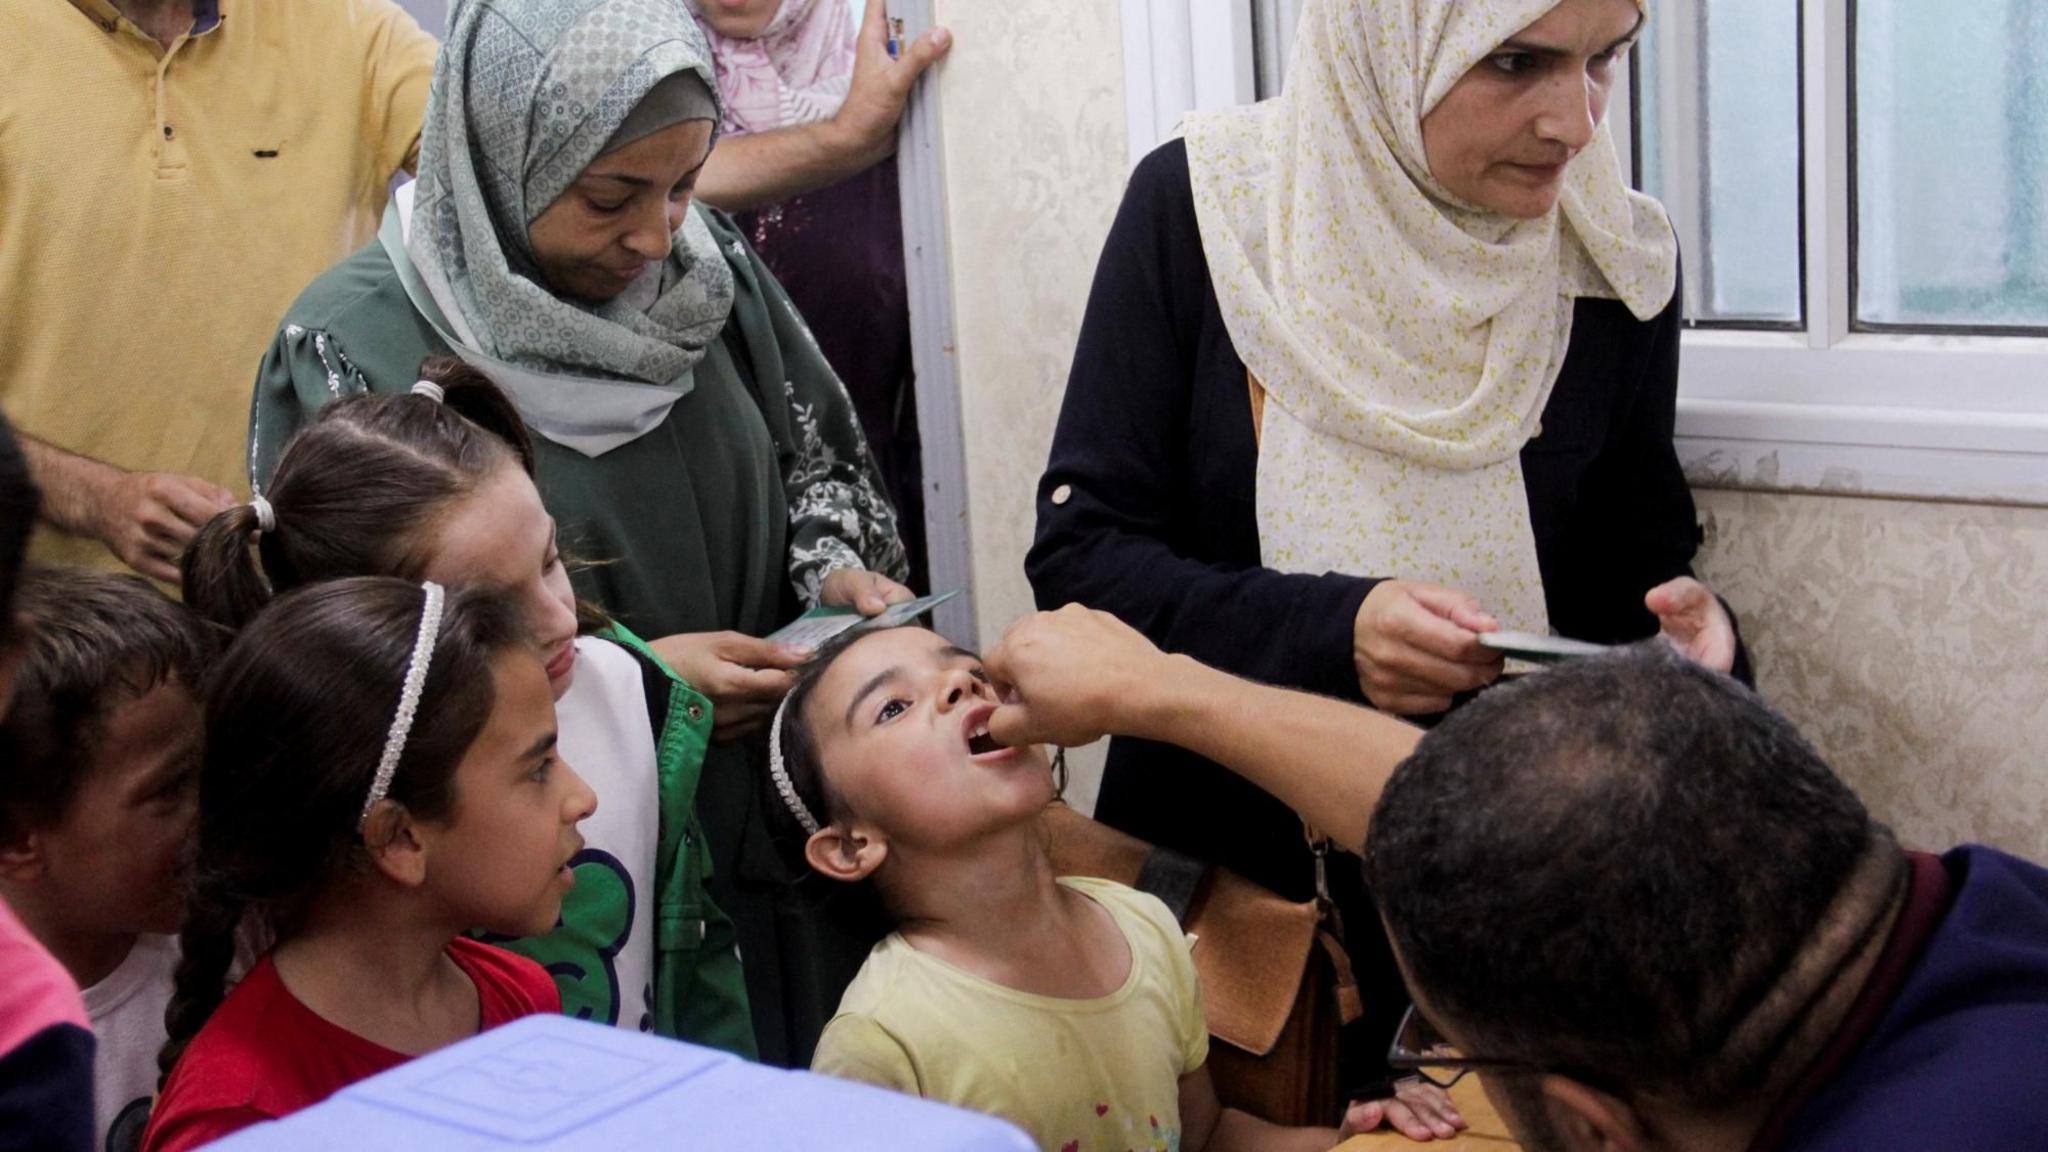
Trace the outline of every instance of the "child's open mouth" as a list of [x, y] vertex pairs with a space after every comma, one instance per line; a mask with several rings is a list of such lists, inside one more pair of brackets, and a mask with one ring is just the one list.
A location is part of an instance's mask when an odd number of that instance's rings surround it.
[[968, 748], [971, 755], [977, 756], [1003, 750], [1004, 746], [995, 741], [988, 733], [984, 723], [969, 735]]
[[988, 723], [995, 710], [994, 704], [984, 704], [971, 710], [963, 720], [963, 724], [969, 757], [978, 757], [1010, 750], [990, 736]]

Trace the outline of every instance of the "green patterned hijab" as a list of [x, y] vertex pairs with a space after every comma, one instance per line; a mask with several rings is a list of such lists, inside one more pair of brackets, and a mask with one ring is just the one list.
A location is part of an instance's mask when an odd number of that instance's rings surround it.
[[[593, 456], [650, 431], [691, 387], [691, 371], [726, 324], [734, 296], [733, 274], [696, 209], [687, 213], [668, 257], [616, 298], [597, 304], [566, 300], [544, 285], [528, 243], [528, 227], [601, 154], [650, 130], [647, 103], [683, 119], [680, 108], [717, 114], [715, 79], [707, 45], [686, 6], [673, 0], [458, 0], [434, 74], [403, 250], [440, 316], [430, 316], [463, 354], [509, 391], [535, 431]], [[680, 101], [672, 78], [685, 72], [698, 80]]]

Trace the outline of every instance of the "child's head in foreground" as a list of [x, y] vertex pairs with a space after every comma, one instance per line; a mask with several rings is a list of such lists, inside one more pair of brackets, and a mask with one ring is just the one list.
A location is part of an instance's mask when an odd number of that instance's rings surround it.
[[386, 913], [456, 932], [473, 929], [530, 936], [551, 930], [572, 879], [565, 865], [583, 843], [575, 826], [595, 808], [590, 790], [555, 754], [555, 712], [543, 660], [511, 598], [485, 590], [458, 592], [389, 577], [334, 580], [285, 594], [255, 618], [223, 656], [206, 696], [206, 739], [193, 902], [168, 1023], [167, 1068], [221, 1000], [236, 933], [247, 917], [281, 942], [344, 908], [363, 918]]
[[827, 644], [800, 674], [771, 730], [771, 779], [777, 791], [775, 810], [785, 830], [803, 836], [805, 860], [819, 873], [846, 882], [875, 877], [886, 901], [891, 898], [892, 878], [922, 859], [946, 857], [1033, 823], [1055, 796], [1053, 777], [1043, 748], [998, 746], [987, 736], [987, 724], [999, 701], [978, 657], [924, 627], [871, 630]]
[[15, 607], [28, 635], [13, 707], [0, 731], [0, 891], [41, 925], [80, 940], [175, 932], [183, 919], [185, 869], [195, 814], [202, 727], [199, 694], [215, 649], [212, 630], [141, 577], [75, 569], [28, 570], [20, 583]]

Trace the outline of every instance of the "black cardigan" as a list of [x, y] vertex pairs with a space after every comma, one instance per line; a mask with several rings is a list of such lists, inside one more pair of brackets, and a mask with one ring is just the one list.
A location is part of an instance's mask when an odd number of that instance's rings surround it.
[[[1367, 575], [1281, 573], [1261, 568], [1254, 499], [1256, 452], [1245, 371], [1221, 316], [1199, 235], [1184, 142], [1172, 141], [1148, 156], [1135, 170], [1098, 265], [1048, 465], [1037, 494], [1037, 532], [1026, 570], [1042, 609], [1075, 601], [1114, 613], [1162, 646], [1251, 679], [1363, 701], [1352, 657], [1354, 617], [1375, 580]], [[1535, 437], [1521, 455], [1550, 622], [1563, 635], [1607, 643], [1640, 639], [1658, 627], [1641, 602], [1650, 587], [1687, 573], [1701, 535], [1672, 441], [1680, 329], [1677, 294], [1661, 315], [1643, 323], [1616, 300], [1579, 300], [1568, 355]], [[1299, 822], [1282, 804], [1216, 765], [1169, 746], [1122, 739], [1112, 742], [1097, 815], [1133, 834], [1227, 866], [1297, 899], [1308, 895], [1311, 873]]]

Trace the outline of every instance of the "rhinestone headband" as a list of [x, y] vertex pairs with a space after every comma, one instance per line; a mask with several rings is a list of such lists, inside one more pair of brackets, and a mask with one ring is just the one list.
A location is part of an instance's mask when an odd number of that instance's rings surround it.
[[789, 774], [783, 754], [781, 737], [785, 715], [789, 706], [790, 697], [785, 695], [772, 720], [769, 733], [769, 771], [776, 790], [786, 806], [807, 834], [816, 834], [822, 826], [802, 801]]
[[388, 793], [415, 717], [441, 624], [445, 594], [443, 586], [430, 581], [423, 583], [424, 603], [414, 646], [405, 673], [400, 698], [375, 775], [358, 820], [358, 832], [364, 828], [372, 808]]

